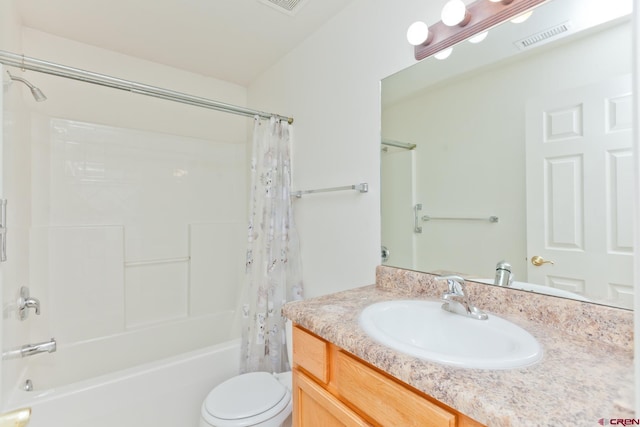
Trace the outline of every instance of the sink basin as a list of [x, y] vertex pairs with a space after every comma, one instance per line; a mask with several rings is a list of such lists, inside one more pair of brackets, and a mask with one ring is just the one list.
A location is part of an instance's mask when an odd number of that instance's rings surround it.
[[538, 342], [530, 333], [518, 326], [491, 313], [488, 320], [478, 320], [446, 311], [441, 308], [442, 302], [419, 300], [394, 300], [372, 304], [363, 310], [359, 318], [359, 322], [364, 331], [372, 338], [385, 346], [421, 359], [463, 368], [492, 369], [507, 369], [523, 367], [537, 363], [542, 357], [542, 349]]

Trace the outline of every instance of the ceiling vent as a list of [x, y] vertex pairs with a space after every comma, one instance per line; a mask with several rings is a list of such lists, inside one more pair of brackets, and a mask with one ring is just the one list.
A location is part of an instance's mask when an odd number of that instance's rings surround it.
[[272, 7], [277, 10], [281, 12], [292, 16], [296, 14], [306, 2], [308, 0], [258, 0], [262, 3]]
[[528, 37], [515, 42], [515, 45], [521, 50], [527, 49], [540, 44], [560, 37], [568, 34], [574, 25], [569, 21], [565, 22], [560, 24], [553, 27], [532, 35]]

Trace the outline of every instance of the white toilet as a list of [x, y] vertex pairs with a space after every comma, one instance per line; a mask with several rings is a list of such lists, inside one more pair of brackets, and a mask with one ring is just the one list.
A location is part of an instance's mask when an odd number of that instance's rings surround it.
[[[290, 371], [277, 374], [273, 374], [265, 372], [255, 372], [243, 374], [233, 377], [217, 386], [208, 394], [202, 405], [200, 427], [255, 427], [277, 427], [291, 425], [292, 399], [291, 393], [292, 381], [292, 375]], [[292, 350], [291, 323], [287, 320], [286, 331], [289, 365], [292, 361]]]

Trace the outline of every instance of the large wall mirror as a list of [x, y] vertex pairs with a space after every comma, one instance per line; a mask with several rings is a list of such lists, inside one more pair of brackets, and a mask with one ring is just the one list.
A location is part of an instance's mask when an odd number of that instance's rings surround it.
[[505, 261], [511, 266], [513, 288], [627, 308], [633, 308], [633, 206], [632, 95], [631, 88], [632, 54], [631, 0], [552, 0], [539, 6], [525, 23], [506, 22], [490, 30], [485, 40], [476, 44], [466, 41], [454, 47], [452, 55], [443, 61], [430, 57], [382, 81], [382, 134], [381, 155], [382, 243], [390, 255], [382, 264], [435, 273], [454, 272], [471, 279], [493, 285], [498, 262]]

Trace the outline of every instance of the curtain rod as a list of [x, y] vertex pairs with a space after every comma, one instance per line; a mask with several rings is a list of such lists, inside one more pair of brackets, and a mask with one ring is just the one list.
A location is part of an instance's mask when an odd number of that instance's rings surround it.
[[224, 112], [251, 117], [258, 116], [262, 118], [276, 117], [282, 120], [286, 120], [289, 124], [293, 124], [293, 118], [237, 106], [162, 88], [139, 83], [105, 75], [24, 56], [6, 51], [0, 50], [0, 63], [18, 68], [85, 82], [154, 97]]

